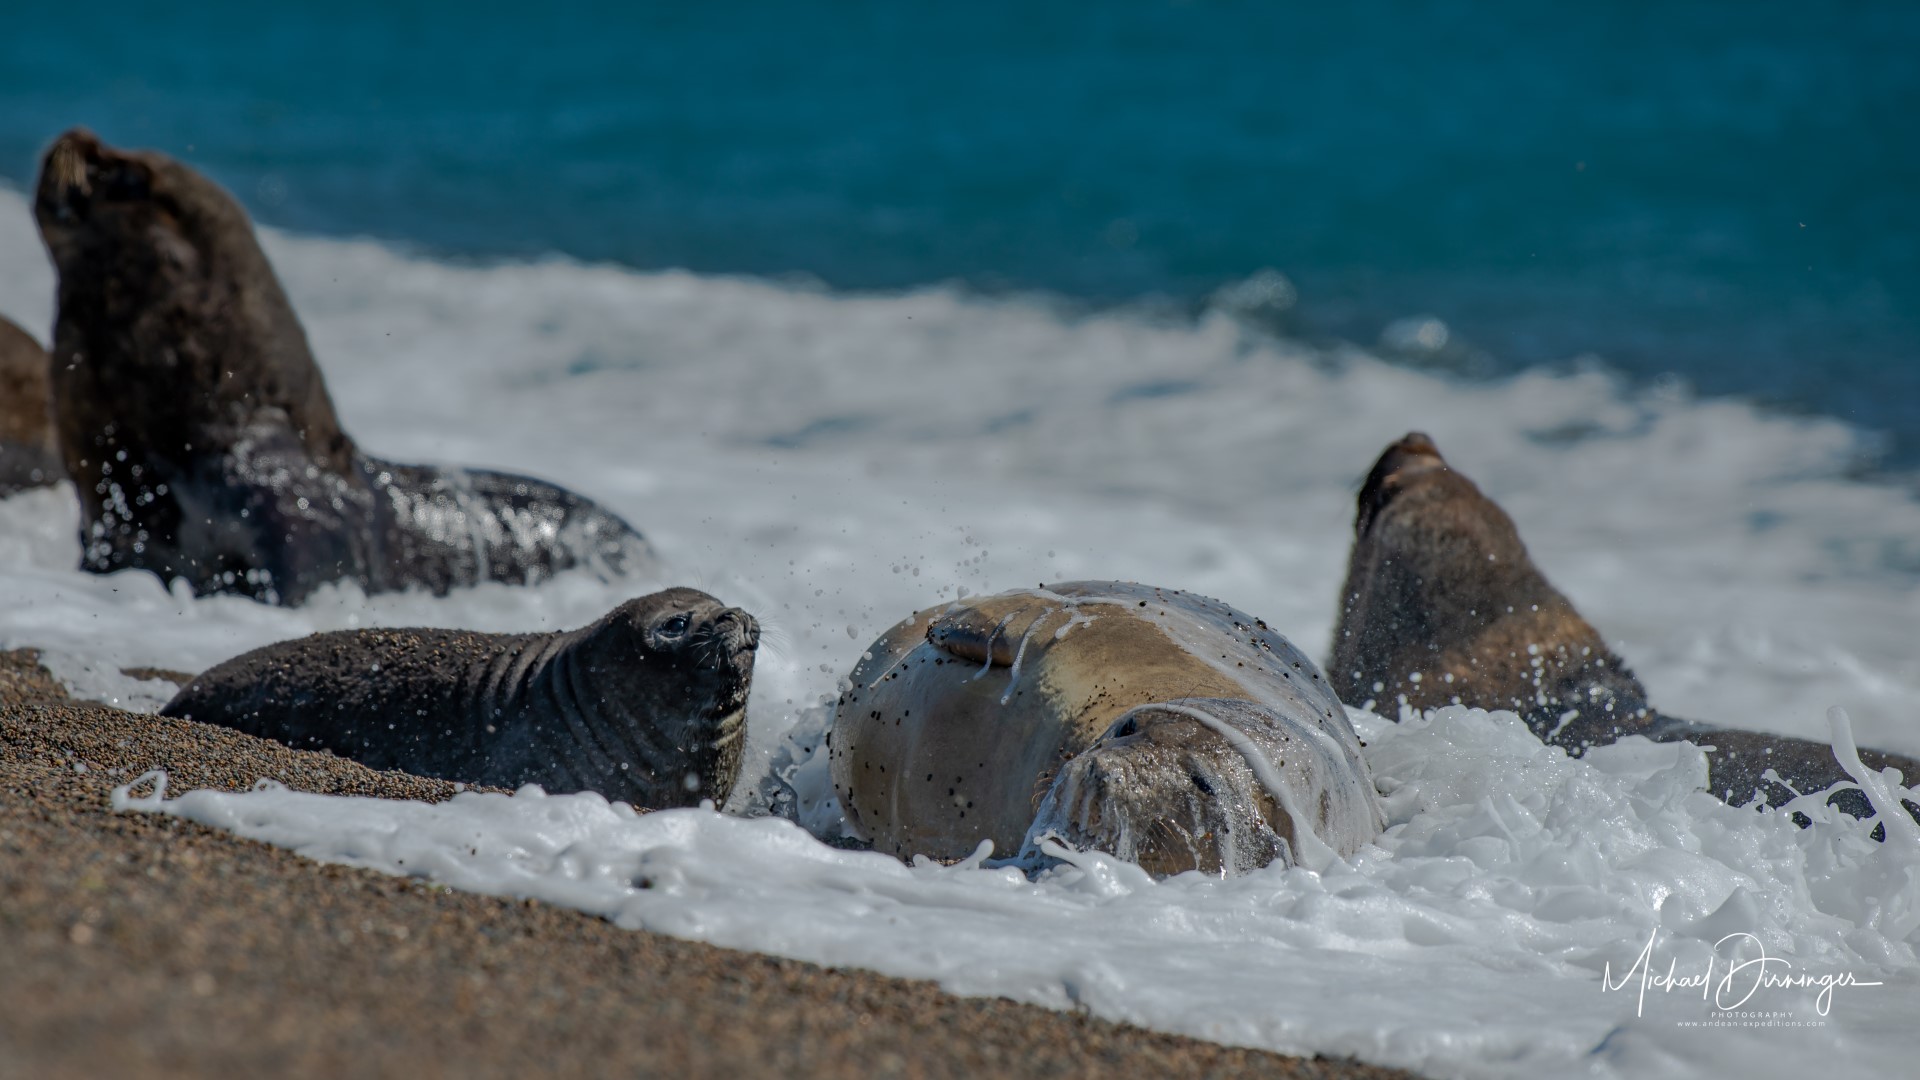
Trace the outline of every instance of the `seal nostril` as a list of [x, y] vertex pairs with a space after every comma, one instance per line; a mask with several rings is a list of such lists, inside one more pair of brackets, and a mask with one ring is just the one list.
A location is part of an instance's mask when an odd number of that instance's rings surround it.
[[1113, 738], [1124, 738], [1137, 734], [1138, 730], [1137, 720], [1129, 716], [1115, 727], [1111, 733]]
[[1202, 776], [1196, 772], [1190, 774], [1190, 778], [1195, 787], [1201, 791], [1204, 795], [1210, 796], [1214, 794], [1214, 787]]

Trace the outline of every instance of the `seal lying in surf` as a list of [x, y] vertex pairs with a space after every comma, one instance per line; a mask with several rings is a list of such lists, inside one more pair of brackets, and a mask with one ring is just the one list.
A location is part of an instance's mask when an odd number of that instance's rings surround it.
[[186, 580], [197, 593], [236, 592], [291, 606], [328, 581], [351, 580], [374, 592], [422, 585], [435, 592], [486, 580], [520, 583], [580, 564], [611, 574], [652, 558], [644, 539], [618, 517], [554, 485], [522, 476], [394, 464], [364, 454], [342, 428], [299, 323], [236, 200], [212, 182], [163, 154], [118, 152], [81, 129], [59, 137], [45, 156], [35, 198], [36, 221], [59, 275], [51, 393], [60, 454], [82, 497], [83, 569], [102, 574], [132, 567]]
[[735, 784], [745, 733], [745, 711], [760, 628], [751, 616], [695, 589], [674, 588], [626, 602], [589, 626], [561, 633], [495, 634], [429, 629], [339, 631], [271, 645], [226, 661], [194, 679], [161, 711], [166, 715], [226, 726], [302, 749], [326, 749], [371, 766], [446, 779], [504, 786], [537, 783], [554, 793], [587, 790], [650, 808], [723, 802]]
[[55, 483], [64, 476], [54, 441], [49, 402], [49, 357], [34, 338], [12, 322], [0, 316], [0, 496]]
[[[1643, 685], [1573, 606], [1534, 566], [1510, 517], [1444, 460], [1428, 436], [1413, 432], [1385, 449], [1358, 494], [1355, 535], [1330, 664], [1334, 688], [1346, 702], [1399, 703], [1420, 711], [1455, 704], [1516, 711], [1540, 739], [1575, 754], [1633, 733], [1659, 741], [1689, 740], [1709, 749], [1710, 789], [1729, 803], [1781, 805], [1800, 792], [1821, 790], [1850, 779], [1825, 742], [1716, 727], [1663, 716], [1649, 706]], [[1898, 767], [1909, 783], [1920, 778], [1920, 762], [1899, 755], [1862, 749], [1860, 756], [1870, 768]], [[1835, 804], [1855, 814], [1871, 813], [1864, 798], [1849, 790]]]
[[1051, 833], [1073, 846], [1103, 850], [1163, 876], [1189, 869], [1234, 874], [1265, 865], [1353, 854], [1383, 829], [1383, 812], [1345, 711], [1312, 661], [1264, 623], [1215, 600], [1130, 583], [1087, 580], [973, 599], [919, 612], [881, 636], [858, 664], [840, 701], [829, 740], [830, 772], [848, 821], [884, 852], [960, 858], [987, 838], [1003, 854]]

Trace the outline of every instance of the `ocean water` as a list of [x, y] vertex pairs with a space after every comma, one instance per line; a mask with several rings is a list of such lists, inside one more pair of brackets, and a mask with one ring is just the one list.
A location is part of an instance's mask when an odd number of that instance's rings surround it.
[[1595, 357], [1642, 385], [1671, 382], [1796, 413], [1835, 416], [1881, 437], [1863, 446], [1862, 468], [1920, 465], [1920, 147], [1909, 133], [1920, 106], [1920, 9], [1894, 0], [1843, 5], [1685, 0], [1546, 7], [1518, 0], [1320, 5], [1270, 3], [481, 5], [429, 2], [146, 5], [107, 0], [79, 18], [57, 5], [16, 5], [0, 38], [0, 177], [24, 185], [41, 147], [69, 124], [186, 156], [234, 188], [264, 221], [313, 235], [362, 236], [462, 261], [561, 254], [636, 268], [815, 279], [838, 289], [904, 289], [959, 281], [971, 292], [1042, 291], [1074, 306], [1147, 303], [1190, 316], [1216, 290], [1271, 268], [1289, 277], [1298, 302], [1271, 315], [1295, 337], [1397, 345], [1391, 358], [1485, 377]]

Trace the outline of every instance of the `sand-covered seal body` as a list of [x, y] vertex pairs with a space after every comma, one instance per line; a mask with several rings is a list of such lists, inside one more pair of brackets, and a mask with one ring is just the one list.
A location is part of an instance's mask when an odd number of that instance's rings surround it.
[[590, 790], [649, 809], [724, 800], [736, 781], [745, 735], [745, 710], [760, 630], [752, 616], [697, 590], [676, 588], [629, 601], [589, 626], [562, 633], [495, 634], [429, 629], [338, 631], [271, 645], [226, 661], [193, 680], [163, 710], [163, 714], [222, 725], [305, 749], [325, 749], [372, 766], [439, 778], [504, 786], [538, 783], [552, 792]]
[[327, 582], [352, 579], [371, 592], [421, 586], [437, 591], [485, 580], [519, 583], [577, 565], [612, 574], [652, 559], [644, 540], [618, 517], [552, 484], [507, 474], [391, 464], [363, 453], [341, 426], [296, 317], [237, 202], [211, 181], [162, 154], [119, 152], [77, 129], [58, 139], [46, 155], [36, 192], [35, 217], [59, 275], [51, 392], [59, 456], [82, 497], [83, 569], [104, 573], [132, 567], [187, 581], [196, 592], [235, 592], [293, 605]]
[[[1095, 581], [1066, 583], [965, 601], [920, 612], [882, 635], [858, 665], [840, 702], [830, 740], [831, 773], [848, 821], [879, 849], [899, 856], [965, 857], [984, 839], [1011, 855], [1039, 828], [1073, 844], [1101, 848], [1165, 874], [1189, 869], [1233, 873], [1323, 847], [1348, 855], [1378, 835], [1383, 819], [1357, 740], [1340, 704], [1311, 660], [1259, 620], [1215, 600], [1130, 583]], [[1244, 723], [1261, 728], [1252, 740], [1236, 729]]]
[[53, 484], [64, 476], [54, 438], [50, 402], [50, 359], [37, 340], [11, 321], [0, 316], [0, 497], [19, 491]]
[[[1383, 451], [1359, 493], [1353, 545], [1329, 670], [1335, 689], [1349, 703], [1426, 710], [1450, 704], [1515, 711], [1542, 740], [1576, 753], [1635, 734], [1659, 741], [1687, 740], [1707, 748], [1712, 793], [1737, 806], [1758, 800], [1773, 806], [1850, 779], [1826, 743], [1714, 726], [1666, 716], [1649, 706], [1646, 689], [1594, 629], [1534, 565], [1509, 515], [1445, 460], [1428, 436], [1412, 432]], [[1920, 776], [1920, 762], [1900, 755], [1862, 749], [1860, 758], [1872, 768], [1898, 767], [1910, 783]], [[1852, 791], [1835, 803], [1856, 814], [1870, 813], [1864, 798]]]

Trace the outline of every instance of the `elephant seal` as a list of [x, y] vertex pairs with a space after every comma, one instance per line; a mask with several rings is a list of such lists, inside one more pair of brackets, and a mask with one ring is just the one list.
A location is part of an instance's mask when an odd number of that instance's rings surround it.
[[735, 783], [745, 736], [745, 711], [760, 628], [751, 616], [695, 589], [675, 588], [628, 601], [587, 627], [560, 633], [497, 634], [431, 629], [337, 631], [270, 645], [229, 660], [195, 678], [162, 709], [162, 714], [229, 727], [302, 749], [325, 749], [374, 767], [446, 779], [505, 786], [536, 783], [553, 792], [590, 790], [649, 809], [725, 800]]
[[1163, 875], [1189, 870], [1224, 874], [1354, 853], [1384, 828], [1383, 812], [1345, 711], [1312, 661], [1259, 620], [1212, 599], [1130, 583], [1086, 580], [974, 599], [918, 612], [879, 638], [856, 667], [839, 703], [828, 743], [832, 778], [849, 823], [884, 852], [961, 858], [986, 839], [1006, 854], [1051, 835], [1075, 846], [1097, 848]]
[[[1594, 629], [1534, 565], [1509, 515], [1444, 460], [1431, 438], [1416, 431], [1389, 446], [1372, 468], [1357, 498], [1355, 535], [1330, 662], [1333, 687], [1349, 703], [1397, 704], [1420, 711], [1455, 704], [1516, 712], [1540, 739], [1576, 754], [1627, 735], [1695, 742], [1708, 751], [1711, 790], [1728, 803], [1781, 805], [1800, 794], [1851, 780], [1824, 742], [1710, 726], [1663, 715], [1650, 707], [1644, 686]], [[1898, 767], [1909, 780], [1920, 778], [1920, 761], [1894, 754], [1862, 750], [1861, 757], [1871, 768]], [[1856, 790], [1835, 797], [1840, 808], [1862, 815], [1872, 811]]]
[[49, 401], [49, 356], [32, 336], [12, 322], [0, 316], [0, 496], [55, 483], [64, 476], [54, 440]]
[[352, 580], [371, 592], [421, 586], [436, 592], [485, 580], [521, 583], [578, 565], [613, 574], [652, 559], [644, 539], [618, 517], [554, 485], [518, 475], [393, 464], [364, 454], [342, 427], [297, 318], [238, 203], [217, 185], [163, 154], [118, 151], [78, 128], [60, 137], [45, 155], [35, 197], [36, 220], [59, 277], [52, 374], [54, 421], [61, 457], [82, 498], [82, 568], [100, 574], [132, 567], [187, 581], [196, 593], [235, 592], [292, 606], [329, 581]]

